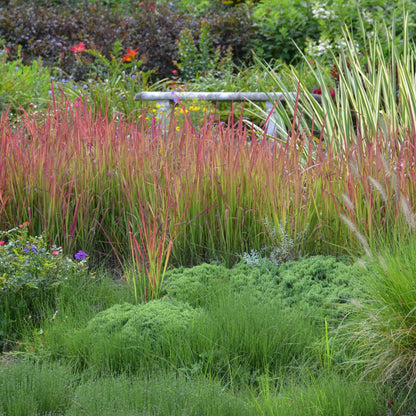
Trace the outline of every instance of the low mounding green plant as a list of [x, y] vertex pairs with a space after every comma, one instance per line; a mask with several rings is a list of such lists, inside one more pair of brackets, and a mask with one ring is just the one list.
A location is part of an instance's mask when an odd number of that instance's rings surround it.
[[188, 305], [178, 302], [174, 302], [166, 300], [154, 300], [144, 304], [134, 305], [126, 303], [121, 305], [117, 305], [101, 312], [89, 322], [85, 329], [85, 335], [90, 337], [96, 334], [104, 334], [109, 335], [119, 332], [128, 344], [140, 347], [144, 343], [148, 348], [152, 342], [156, 343], [170, 334], [181, 333], [185, 333], [187, 329], [195, 317], [196, 311]]
[[170, 270], [166, 273], [166, 277], [164, 290], [168, 298], [176, 299], [189, 304], [194, 307], [203, 306], [212, 299], [212, 297], [217, 295], [219, 291], [223, 290], [225, 285], [229, 282], [231, 276], [235, 274], [235, 270], [231, 270], [219, 264], [209, 264], [205, 263], [200, 265], [189, 268], [180, 267]]
[[246, 385], [257, 387], [260, 376], [282, 377], [292, 372], [299, 373], [308, 368], [315, 367], [319, 360], [317, 349], [312, 346], [318, 342], [321, 334], [321, 328], [314, 319], [305, 315], [294, 309], [284, 308], [278, 300], [265, 298], [261, 300], [247, 289], [238, 293], [229, 288], [223, 288], [222, 292], [210, 300], [194, 324], [193, 336], [191, 340], [192, 351], [196, 352], [193, 365], [184, 365], [184, 370], [189, 374], [198, 370], [229, 383], [232, 388], [240, 388]]
[[76, 255], [74, 260], [62, 254], [61, 248], [54, 247], [50, 248], [45, 240], [44, 236], [29, 236], [28, 231], [29, 222], [25, 222], [17, 227], [0, 233], [0, 309], [1, 313], [0, 320], [0, 346], [4, 348], [12, 341], [23, 325], [35, 327], [39, 324], [45, 307], [52, 307], [59, 288], [66, 280], [88, 275], [86, 264], [87, 254], [80, 250]]
[[339, 318], [348, 312], [349, 309], [348, 302], [359, 294], [355, 282], [360, 273], [360, 269], [358, 265], [349, 263], [348, 259], [342, 259], [331, 256], [312, 256], [314, 257], [302, 258], [295, 262], [283, 263], [279, 268], [278, 273], [279, 291], [278, 298], [284, 304], [300, 310], [308, 311], [316, 311], [320, 310], [323, 315], [329, 318]]
[[75, 332], [58, 335], [59, 340], [55, 342], [55, 352], [59, 357], [72, 356], [77, 366], [88, 368], [100, 373], [113, 372], [128, 372], [153, 371], [157, 368], [176, 368], [181, 365], [184, 360], [189, 361], [193, 354], [186, 340], [189, 334], [193, 321], [200, 312], [183, 303], [166, 300], [155, 300], [142, 304], [133, 305], [128, 303], [118, 304], [100, 312], [88, 322], [86, 326]]
[[[284, 310], [278, 301], [265, 300], [261, 302], [247, 291], [236, 293], [226, 289], [203, 308], [195, 309], [184, 303], [174, 300], [157, 300], [138, 305], [126, 304], [116, 305], [99, 313], [82, 329], [54, 335], [53, 346], [49, 354], [60, 360], [70, 359], [77, 368], [92, 370], [98, 374], [126, 372], [132, 374], [141, 374], [170, 368], [189, 375], [207, 375], [211, 378], [233, 383], [241, 387], [246, 383], [256, 385], [258, 377], [266, 371], [277, 374], [287, 371], [291, 365], [306, 363], [313, 356], [318, 357], [318, 352], [313, 347], [308, 356], [304, 349], [318, 341], [321, 331], [311, 318], [301, 318], [295, 310]], [[43, 339], [42, 349], [47, 351], [50, 337], [47, 333]]]
[[194, 306], [203, 306], [210, 302], [223, 291], [230, 291], [237, 293], [249, 292], [263, 303], [271, 299], [280, 303], [282, 308], [293, 308], [304, 313], [313, 313], [319, 315], [319, 320], [325, 317], [334, 319], [342, 317], [351, 309], [348, 302], [359, 294], [355, 282], [361, 271], [360, 267], [356, 264], [352, 264], [346, 259], [342, 259], [331, 256], [314, 256], [302, 258], [296, 261], [284, 263], [279, 267], [266, 259], [259, 259], [255, 265], [247, 259], [230, 269], [223, 265], [205, 264], [186, 269], [181, 267], [167, 272], [165, 290], [168, 297], [186, 302]]

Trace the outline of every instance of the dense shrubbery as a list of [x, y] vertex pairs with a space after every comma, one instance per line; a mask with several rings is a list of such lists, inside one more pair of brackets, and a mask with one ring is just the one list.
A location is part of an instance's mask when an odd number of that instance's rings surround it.
[[[402, 9], [393, 4], [381, 8], [376, 0], [367, 0], [358, 11], [355, 1], [343, 2], [336, 0], [324, 3], [296, 2], [270, 0], [255, 2], [228, 2], [202, 1], [192, 7], [185, 0], [174, 2], [120, 2], [104, 1], [74, 2], [77, 7], [71, 2], [46, 0], [41, 2], [11, 2], [0, 8], [0, 37], [5, 40], [12, 59], [16, 58], [20, 44], [25, 64], [41, 57], [45, 64], [58, 67], [78, 80], [86, 77], [89, 63], [93, 63], [93, 58], [81, 65], [68, 47], [84, 41], [87, 48], [96, 50], [109, 59], [115, 41], [120, 41], [123, 48], [138, 48], [138, 56], [145, 62], [143, 71], [155, 70], [154, 78], [162, 79], [171, 76], [177, 62], [181, 59], [177, 43], [182, 30], [189, 30], [195, 41], [199, 41], [202, 22], [208, 22], [212, 51], [219, 49], [224, 55], [228, 47], [232, 48], [234, 62], [239, 65], [251, 62], [251, 50], [266, 60], [275, 59], [286, 62], [298, 61], [300, 55], [299, 50], [304, 51], [313, 59], [323, 55], [330, 58], [330, 52], [342, 43], [341, 27], [345, 24], [353, 34], [359, 47], [372, 36], [374, 23], [395, 22], [396, 33], [400, 34], [403, 30]], [[411, 19], [416, 13], [416, 7], [413, 2], [405, 2], [404, 6]], [[410, 29], [410, 39], [415, 35]]]
[[175, 68], [174, 61], [179, 59], [176, 44], [180, 31], [187, 26], [197, 38], [202, 20], [207, 20], [213, 34], [213, 47], [220, 46], [225, 51], [229, 45], [234, 50], [236, 59], [243, 60], [249, 51], [244, 47], [250, 35], [251, 22], [248, 14], [241, 8], [220, 9], [202, 16], [193, 16], [180, 11], [176, 8], [167, 4], [152, 7], [136, 2], [130, 6], [130, 11], [107, 6], [96, 2], [84, 3], [75, 9], [50, 2], [39, 3], [33, 2], [19, 4], [8, 4], [0, 8], [0, 38], [4, 39], [10, 52], [10, 59], [16, 59], [19, 45], [21, 46], [24, 62], [28, 63], [41, 56], [45, 64], [58, 67], [77, 80], [84, 78], [88, 70], [88, 63], [92, 63], [94, 58], [80, 66], [75, 54], [67, 48], [83, 41], [88, 49], [95, 49], [109, 59], [115, 41], [119, 41], [124, 48], [138, 48], [138, 55], [145, 62], [143, 70], [157, 70], [156, 77], [160, 79], [170, 76]]
[[307, 42], [307, 39], [319, 40], [319, 27], [317, 21], [313, 17], [313, 8], [312, 3], [298, 0], [296, 1], [285, 1], [275, 0], [273, 1], [260, 1], [258, 5], [254, 8], [253, 17], [257, 31], [256, 36], [252, 38], [252, 46], [257, 55], [267, 60], [276, 59], [287, 62], [293, 61], [299, 54], [298, 47], [303, 50]]

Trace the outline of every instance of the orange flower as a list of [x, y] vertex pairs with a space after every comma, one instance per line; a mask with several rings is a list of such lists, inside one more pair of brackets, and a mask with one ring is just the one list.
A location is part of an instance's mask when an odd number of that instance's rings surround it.
[[83, 52], [85, 49], [85, 43], [83, 42], [81, 42], [74, 46], [70, 46], [69, 49], [75, 54], [79, 52]]
[[135, 50], [129, 49], [127, 47], [126, 51], [127, 50], [126, 54], [122, 57], [123, 62], [131, 62], [133, 58], [137, 55], [137, 52], [139, 48], [133, 49]]

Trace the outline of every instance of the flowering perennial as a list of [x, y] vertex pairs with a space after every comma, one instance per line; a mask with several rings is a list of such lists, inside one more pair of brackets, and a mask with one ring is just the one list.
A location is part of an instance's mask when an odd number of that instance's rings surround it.
[[86, 49], [85, 44], [84, 42], [79, 42], [78, 44], [74, 46], [70, 46], [69, 48], [74, 54], [82, 52]]
[[123, 62], [130, 62], [134, 59], [137, 54], [138, 48], [134, 49], [128, 49], [127, 47], [127, 51], [126, 53], [122, 58]]

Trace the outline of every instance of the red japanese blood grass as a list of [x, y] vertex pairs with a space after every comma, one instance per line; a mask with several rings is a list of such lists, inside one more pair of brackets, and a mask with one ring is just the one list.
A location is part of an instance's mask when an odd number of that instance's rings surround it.
[[[129, 223], [138, 242], [141, 222], [157, 218], [161, 225], [168, 221], [165, 236], [168, 243], [176, 228], [178, 232], [170, 252], [170, 263], [189, 265], [208, 260], [223, 260], [230, 264], [238, 260], [238, 255], [253, 249], [260, 251], [267, 245], [280, 243], [268, 228], [283, 226], [288, 235], [293, 237], [305, 231], [298, 250], [304, 254], [341, 252], [358, 246], [351, 231], [339, 218], [340, 213], [349, 216], [349, 209], [362, 215], [365, 235], [381, 231], [373, 224], [380, 224], [385, 232], [397, 223], [394, 216], [397, 201], [388, 199], [394, 193], [389, 175], [396, 169], [397, 184], [412, 206], [415, 198], [413, 188], [414, 135], [409, 132], [400, 146], [396, 145], [395, 137], [385, 138], [381, 135], [347, 148], [340, 154], [334, 154], [331, 149], [316, 149], [316, 143], [294, 129], [285, 143], [257, 138], [245, 127], [240, 117], [221, 124], [215, 117], [207, 117], [201, 126], [193, 126], [187, 119], [180, 127], [174, 117], [167, 126], [154, 120], [149, 125], [144, 114], [137, 120], [125, 120], [92, 114], [85, 102], [75, 107], [67, 101], [57, 104], [44, 114], [42, 123], [28, 112], [13, 126], [3, 114], [0, 126], [0, 146], [6, 156], [0, 162], [0, 193], [1, 223], [7, 228], [24, 219], [30, 219], [33, 233], [46, 232], [50, 240], [71, 251], [81, 248], [97, 258], [118, 256], [122, 260], [129, 257]], [[370, 177], [386, 188], [387, 203], [383, 201], [370, 181]], [[315, 152], [315, 157], [305, 157], [305, 147]], [[345, 205], [343, 195], [350, 199], [352, 208]], [[141, 206], [146, 207], [147, 213], [142, 217]]]

